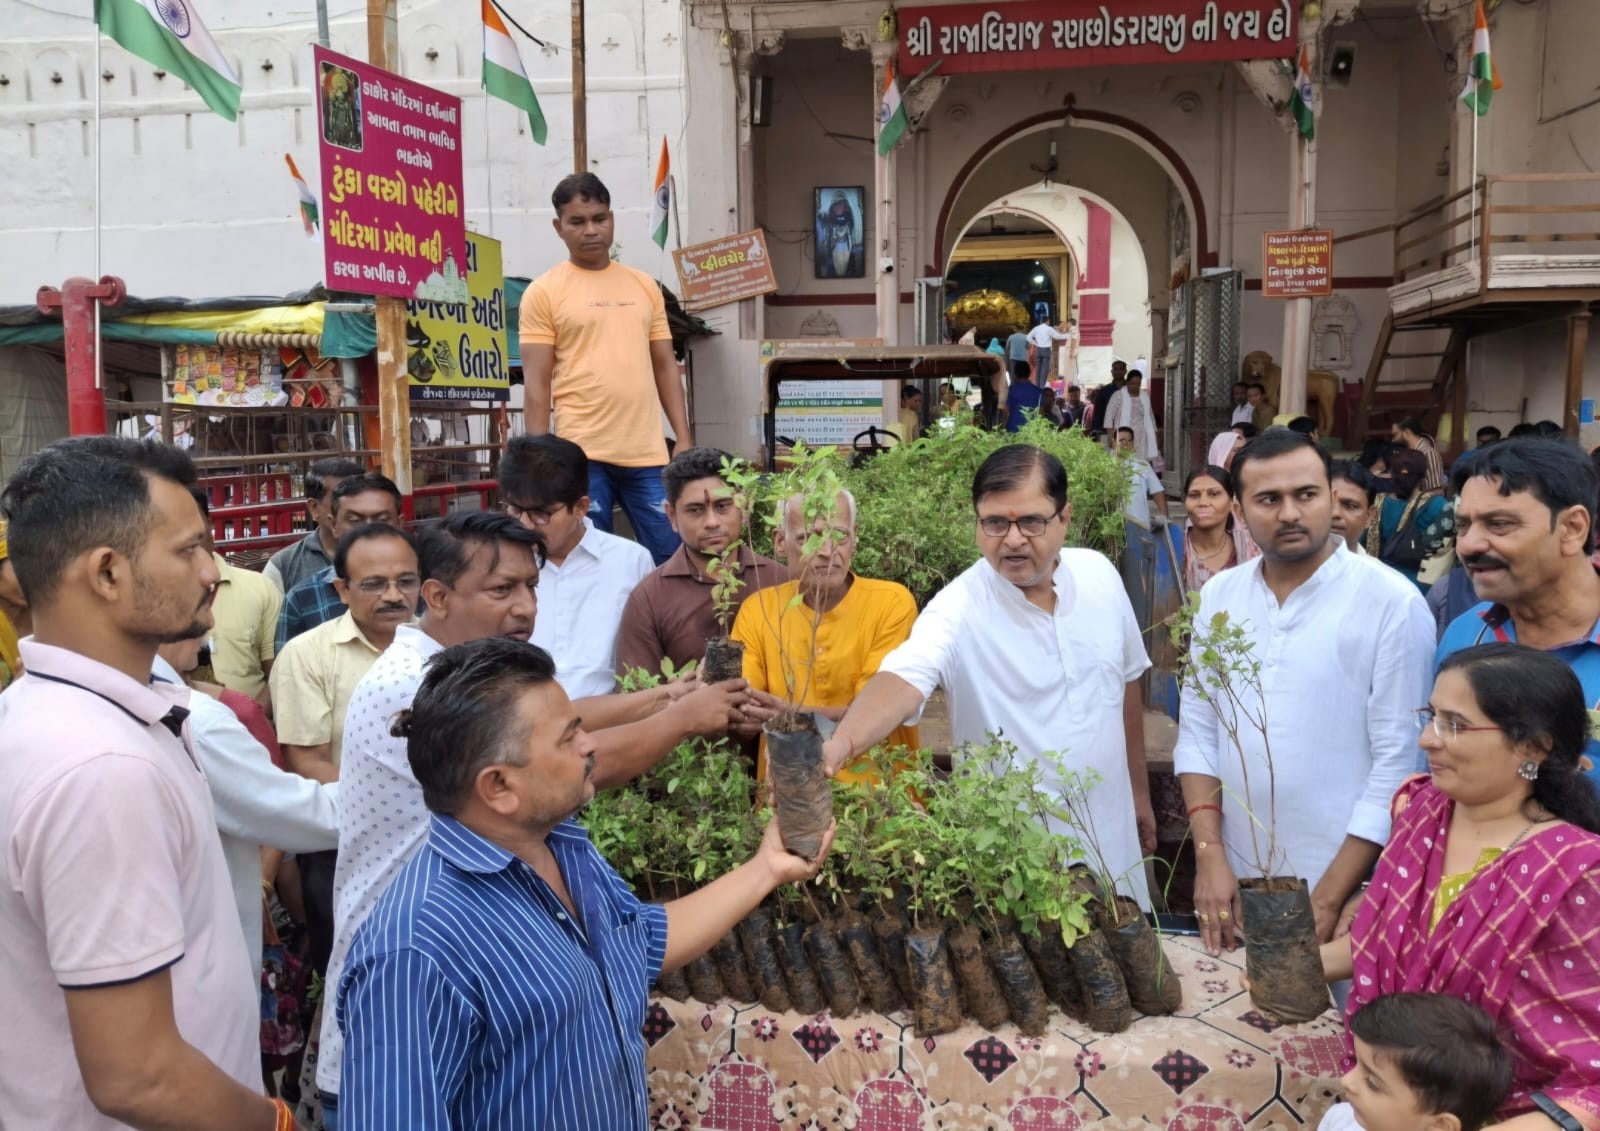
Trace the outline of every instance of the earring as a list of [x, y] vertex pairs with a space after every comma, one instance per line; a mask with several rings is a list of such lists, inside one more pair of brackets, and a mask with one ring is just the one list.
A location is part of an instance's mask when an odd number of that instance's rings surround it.
[[1519, 766], [1517, 771], [1519, 776], [1524, 780], [1531, 783], [1537, 780], [1539, 773], [1539, 764], [1531, 759], [1525, 761]]

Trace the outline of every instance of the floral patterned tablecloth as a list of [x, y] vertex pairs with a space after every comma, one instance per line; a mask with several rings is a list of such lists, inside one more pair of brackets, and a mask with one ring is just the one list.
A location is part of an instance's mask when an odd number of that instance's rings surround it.
[[1096, 1034], [1057, 1012], [1043, 1038], [1025, 1038], [1008, 1024], [990, 1032], [972, 1025], [936, 1038], [916, 1038], [908, 1014], [859, 1014], [847, 1019], [772, 1013], [760, 1007], [652, 999], [646, 1021], [652, 1128], [733, 1131], [846, 1128], [856, 1131], [1070, 1131], [1079, 1127], [1128, 1128], [1154, 1125], [1173, 1131], [1243, 1131], [1269, 1127], [1314, 1129], [1337, 1094], [1342, 1041], [1340, 1021], [1331, 1011], [1306, 1026], [1281, 1027], [1254, 1011], [1238, 983], [1243, 951], [1210, 960], [1193, 938], [1169, 937], [1163, 941], [1184, 986], [1184, 1006], [1177, 1017], [1141, 1018], [1120, 1035]]

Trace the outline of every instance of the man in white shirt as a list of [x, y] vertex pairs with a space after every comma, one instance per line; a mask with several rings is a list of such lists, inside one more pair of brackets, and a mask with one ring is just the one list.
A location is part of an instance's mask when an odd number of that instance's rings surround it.
[[[243, 931], [257, 981], [261, 972], [263, 937], [263, 875], [260, 849], [264, 846], [295, 854], [334, 850], [338, 843], [337, 783], [324, 783], [277, 768], [268, 752], [228, 706], [201, 690], [191, 691], [189, 725], [195, 754], [204, 772], [216, 813], [216, 822]], [[182, 672], [193, 670], [204, 638], [161, 645], [153, 669], [153, 679], [182, 687]]]
[[540, 577], [546, 615], [540, 617], [530, 642], [548, 650], [556, 660], [559, 682], [572, 699], [602, 695], [614, 690], [616, 643], [625, 604], [634, 587], [656, 568], [651, 553], [639, 544], [596, 529], [587, 518], [589, 462], [582, 449], [570, 441], [548, 434], [512, 438], [500, 463], [498, 477], [504, 511], [544, 537], [545, 564]]
[[1070, 341], [1070, 335], [1057, 330], [1047, 322], [1041, 322], [1030, 330], [1027, 336], [1035, 351], [1035, 363], [1033, 367], [1033, 373], [1036, 383], [1043, 389], [1056, 377], [1056, 370], [1052, 362], [1052, 353], [1055, 343]]
[[1122, 428], [1130, 428], [1134, 435], [1134, 451], [1137, 456], [1155, 467], [1160, 455], [1152, 406], [1147, 392], [1143, 386], [1143, 373], [1137, 369], [1129, 369], [1126, 383], [1109, 400], [1103, 426], [1113, 447], [1117, 447], [1116, 432]]
[[976, 473], [973, 494], [981, 559], [933, 598], [914, 624], [909, 640], [888, 655], [848, 709], [823, 750], [829, 774], [903, 723], [916, 720], [928, 695], [941, 685], [949, 698], [953, 741], [982, 743], [1000, 730], [1024, 760], [1059, 751], [1069, 768], [1100, 775], [1087, 797], [1108, 868], [1123, 891], [1149, 907], [1142, 856], [1154, 849], [1156, 832], [1145, 761], [1142, 700], [1138, 681], [1150, 663], [1118, 570], [1101, 554], [1087, 549], [1062, 549], [1071, 515], [1065, 469], [1056, 457], [1030, 445], [1006, 445], [991, 455]]
[[[326, 984], [335, 991], [354, 936], [395, 876], [427, 838], [428, 813], [407, 757], [406, 741], [391, 734], [393, 716], [411, 706], [428, 660], [448, 646], [498, 636], [525, 642], [535, 630], [544, 542], [537, 530], [495, 512], [460, 512], [418, 532], [424, 612], [417, 623], [398, 628], [393, 642], [357, 686], [346, 715], [340, 792], [344, 802], [333, 891], [334, 937]], [[626, 781], [642, 773], [687, 737], [720, 735], [749, 699], [742, 679], [685, 691], [684, 685], [670, 685], [626, 695], [608, 694], [575, 703], [596, 745], [594, 779], [597, 790]], [[324, 1008], [317, 1071], [325, 1128], [336, 1131], [342, 1041], [333, 1010]]]
[[1249, 635], [1249, 662], [1259, 664], [1260, 694], [1236, 680], [1242, 714], [1265, 719], [1267, 734], [1243, 718], [1235, 728], [1242, 755], [1212, 705], [1185, 679], [1175, 759], [1198, 857], [1194, 903], [1204, 944], [1213, 955], [1232, 945], [1240, 911], [1236, 876], [1300, 876], [1309, 883], [1319, 938], [1330, 939], [1344, 903], [1373, 865], [1389, 835], [1391, 798], [1413, 766], [1417, 742], [1414, 713], [1431, 689], [1434, 626], [1422, 597], [1406, 579], [1373, 559], [1354, 556], [1332, 529], [1329, 454], [1300, 433], [1275, 429], [1254, 439], [1234, 457], [1235, 502], [1262, 554], [1258, 559], [1214, 576], [1202, 589], [1196, 625], [1208, 626], [1219, 612]]
[[1128, 454], [1127, 467], [1130, 479], [1129, 491], [1125, 506], [1125, 513], [1129, 519], [1148, 530], [1160, 530], [1166, 526], [1168, 518], [1168, 505], [1164, 486], [1149, 464], [1134, 454], [1134, 433], [1132, 428], [1122, 427], [1117, 430], [1116, 444], [1118, 452]]
[[1232, 385], [1230, 427], [1242, 423], [1254, 423], [1255, 408], [1249, 401], [1247, 383], [1240, 381]]

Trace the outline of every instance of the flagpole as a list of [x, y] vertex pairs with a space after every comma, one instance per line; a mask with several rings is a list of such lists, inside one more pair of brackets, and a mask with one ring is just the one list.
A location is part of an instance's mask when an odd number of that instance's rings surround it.
[[[101, 34], [97, 21], [94, 36], [94, 63], [91, 79], [94, 89], [94, 113], [95, 129], [93, 175], [93, 234], [94, 284], [98, 287], [102, 274], [102, 162], [101, 107], [102, 89]], [[93, 303], [95, 346], [95, 389], [104, 390], [101, 332], [102, 303], [97, 300]]]
[[1476, 265], [1479, 261], [1477, 250], [1477, 238], [1480, 220], [1476, 213], [1479, 207], [1477, 190], [1478, 136], [1478, 114], [1475, 105], [1469, 108], [1472, 121], [1471, 168], [1469, 186], [1469, 221], [1471, 232], [1471, 261]]
[[491, 141], [489, 125], [489, 94], [486, 87], [483, 92], [485, 120], [484, 126], [485, 162], [486, 181], [488, 192], [488, 234], [492, 236], [494, 231], [494, 206], [493, 202]]

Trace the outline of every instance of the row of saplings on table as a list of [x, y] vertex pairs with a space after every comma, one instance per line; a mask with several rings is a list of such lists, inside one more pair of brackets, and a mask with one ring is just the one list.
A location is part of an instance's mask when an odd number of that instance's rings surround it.
[[[805, 1014], [910, 1011], [920, 1037], [952, 1031], [967, 1017], [988, 1029], [1011, 1020], [1025, 1035], [1043, 1034], [1053, 1005], [1095, 1030], [1111, 1033], [1129, 1028], [1134, 1013], [1171, 1014], [1181, 1006], [1181, 986], [1152, 928], [1133, 902], [1118, 896], [1103, 869], [1084, 800], [1087, 784], [1053, 766], [1048, 772], [1066, 783], [1051, 796], [1040, 789], [1046, 767], [1018, 764], [1009, 746], [959, 751], [949, 775], [936, 769], [928, 752], [874, 750], [875, 779], [834, 784], [831, 813], [839, 821], [828, 866], [814, 884], [781, 889], [703, 957], [658, 981], [661, 994], [710, 1003], [725, 999]], [[599, 851], [648, 899], [672, 898], [729, 869], [754, 853], [769, 814], [752, 809], [755, 786], [744, 758], [727, 743], [688, 742], [633, 787], [598, 795], [582, 816]], [[779, 796], [779, 822], [790, 850], [816, 852], [830, 812], [787, 813]], [[1063, 817], [1083, 835], [1080, 841], [1048, 831], [1046, 814]]]

